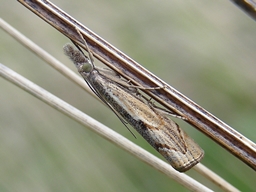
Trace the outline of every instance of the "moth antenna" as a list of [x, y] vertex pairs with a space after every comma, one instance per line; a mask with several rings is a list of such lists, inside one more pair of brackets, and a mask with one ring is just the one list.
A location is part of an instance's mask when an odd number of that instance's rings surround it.
[[88, 45], [86, 41], [77, 27], [76, 26], [76, 31], [77, 31], [80, 37], [83, 41], [86, 47], [88, 52], [89, 58], [93, 66], [94, 66], [94, 62], [93, 64], [94, 61], [92, 52], [90, 50]]

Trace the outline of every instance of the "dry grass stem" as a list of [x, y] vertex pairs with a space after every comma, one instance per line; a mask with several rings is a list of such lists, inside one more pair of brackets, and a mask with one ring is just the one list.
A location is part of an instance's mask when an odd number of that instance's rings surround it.
[[175, 170], [169, 165], [151, 154], [120, 135], [109, 128], [93, 119], [77, 109], [60, 99], [18, 74], [0, 63], [0, 75], [7, 80], [11, 82], [42, 101], [61, 112], [75, 120], [85, 126], [90, 128], [90, 129], [106, 139], [117, 145], [153, 167], [192, 191], [205, 192], [212, 191], [198, 182], [186, 175], [187, 174], [180, 173]]
[[[86, 83], [63, 64], [57, 60], [52, 56], [30, 40], [23, 35], [0, 18], [0, 27], [2, 28], [9, 34], [19, 42], [37, 55], [62, 74], [82, 88], [91, 93], [90, 89], [87, 88]], [[195, 170], [213, 182], [225, 191], [239, 191], [223, 179], [201, 164], [195, 167]], [[2, 71], [3, 69], [2, 75], [7, 79], [12, 82], [21, 87], [28, 87], [27, 84], [29, 85], [33, 83], [15, 74], [15, 72], [11, 71], [3, 66], [2, 67]], [[158, 170], [162, 170], [164, 172], [172, 178], [173, 178], [172, 174], [168, 172], [169, 168], [163, 170], [162, 166], [158, 167], [159, 163], [153, 161], [151, 164], [151, 160], [147, 159], [142, 160], [146, 162], [154, 167]], [[36, 90], [33, 90], [32, 88], [36, 87], [36, 85], [33, 85], [31, 89], [25, 90], [29, 92], [42, 100], [48, 104], [50, 103], [47, 101], [48, 97], [42, 98], [42, 94], [37, 94]], [[112, 139], [107, 138], [114, 143], [118, 141], [116, 144], [122, 147], [122, 145], [119, 145], [119, 136]], [[64, 113], [63, 110], [58, 109], [61, 104], [56, 105], [50, 104], [52, 106]], [[134, 152], [131, 153], [133, 154], [135, 153], [141, 156], [147, 156], [145, 155], [141, 155], [140, 151], [135, 152], [137, 148], [134, 148]], [[13, 79], [13, 76], [19, 77], [21, 79]], [[74, 118], [73, 115], [68, 115], [76, 120], [78, 118]], [[16, 84], [19, 82], [20, 80], [20, 84]], [[50, 99], [51, 101], [56, 99]], [[51, 96], [55, 98], [52, 94]], [[128, 148], [133, 148], [131, 146]], [[130, 151], [125, 148], [125, 150]], [[160, 161], [159, 159], [156, 161]], [[95, 96], [94, 94], [91, 95]], [[94, 129], [94, 127], [91, 128]], [[97, 132], [99, 131], [94, 131]]]
[[162, 105], [168, 109], [181, 116], [190, 124], [198, 129], [213, 140], [226, 149], [236, 157], [237, 157], [256, 171], [256, 148], [254, 143], [228, 125], [223, 122], [198, 105], [166, 83], [148, 71], [136, 62], [110, 44], [77, 21], [53, 4], [49, 1], [45, 0], [44, 1], [20, 0], [18, 1], [25, 6], [69, 38], [85, 49], [86, 49], [81, 38], [77, 32], [77, 28], [80, 31], [87, 43], [94, 56], [124, 77], [131, 80], [131, 82], [137, 85], [145, 87], [164, 87], [163, 89], [145, 90], [146, 94], [153, 98]]

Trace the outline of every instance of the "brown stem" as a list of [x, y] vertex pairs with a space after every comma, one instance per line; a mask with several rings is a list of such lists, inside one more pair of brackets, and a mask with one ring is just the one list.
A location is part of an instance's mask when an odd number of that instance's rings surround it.
[[78, 34], [77, 29], [80, 31], [87, 43], [93, 55], [105, 64], [135, 84], [144, 87], [162, 87], [161, 89], [145, 90], [145, 93], [149, 95], [165, 107], [183, 117], [189, 123], [194, 126], [206, 135], [212, 139], [255, 170], [256, 170], [256, 145], [251, 141], [220, 120], [192, 101], [183, 95], [166, 83], [145, 69], [136, 62], [124, 54], [94, 33], [75, 20], [50, 2], [45, 0], [37, 1], [39, 0], [17, 0], [36, 14], [58, 30], [63, 34], [86, 49], [86, 48]]

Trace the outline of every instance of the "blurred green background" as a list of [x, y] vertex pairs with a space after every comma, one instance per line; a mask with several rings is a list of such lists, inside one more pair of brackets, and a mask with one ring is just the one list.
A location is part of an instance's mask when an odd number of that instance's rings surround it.
[[[85, 1], [77, 0], [73, 1], [56, 0], [52, 2], [165, 81], [194, 101], [250, 139], [256, 141], [255, 127], [256, 121], [256, 53], [256, 23], [238, 8], [230, 2], [218, 0], [176, 1], [164, 0], [156, 1], [122, 1], [114, 0], [110, 1], [98, 0]], [[32, 191], [105, 191], [139, 192], [168, 191], [189, 191], [182, 186], [105, 140], [5, 80], [0, 78], [1, 93], [0, 102], [0, 192], [15, 191], [23, 192]], [[0, 62], [7, 66], [98, 120], [154, 154], [158, 155], [136, 132], [137, 140], [132, 136], [112, 112], [46, 64], [0, 29]], [[8, 1], [0, 0], [0, 16], [20, 31], [73, 70], [77, 71], [63, 53], [62, 47], [69, 40], [16, 1]], [[179, 119], [175, 119], [201, 146], [205, 151], [205, 157], [202, 162], [217, 173], [242, 191], [252, 191], [256, 189], [255, 172], [242, 162], [195, 129]], [[221, 190], [191, 169], [188, 174], [217, 192]]]

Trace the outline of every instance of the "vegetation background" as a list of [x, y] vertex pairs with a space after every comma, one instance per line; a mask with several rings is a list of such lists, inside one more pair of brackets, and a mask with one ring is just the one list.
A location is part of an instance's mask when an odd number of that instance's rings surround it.
[[[108, 1], [100, 0], [76, 1], [53, 0], [52, 2], [145, 67], [191, 99], [253, 141], [256, 141], [255, 127], [256, 121], [256, 77], [255, 73], [256, 67], [256, 23], [230, 1], [212, 0], [183, 1], [157, 0], [124, 1], [112, 0]], [[0, 188], [0, 192], [15, 191], [64, 191], [123, 191], [121, 192], [188, 191], [172, 180], [83, 127], [0, 77]], [[0, 62], [2, 63], [98, 120], [154, 154], [158, 155], [136, 132], [137, 140], [132, 136], [112, 112], [46, 64], [0, 29]], [[51, 54], [75, 71], [73, 64], [67, 59], [62, 50], [63, 45], [69, 40], [16, 1], [10, 1], [0, 0], [0, 16]], [[178, 119], [174, 119], [202, 146], [206, 153], [202, 163], [207, 166], [242, 191], [252, 191], [256, 189], [255, 176], [256, 172], [194, 128]], [[216, 191], [221, 190], [199, 175], [192, 169], [186, 173]]]

